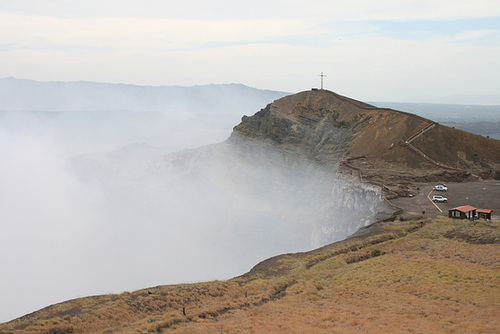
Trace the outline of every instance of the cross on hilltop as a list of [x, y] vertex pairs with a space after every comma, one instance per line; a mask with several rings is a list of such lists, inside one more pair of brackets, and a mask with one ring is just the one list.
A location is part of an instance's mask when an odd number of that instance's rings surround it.
[[327, 76], [323, 74], [323, 73], [322, 71], [320, 75], [317, 75], [321, 77], [321, 90], [323, 90], [323, 78]]

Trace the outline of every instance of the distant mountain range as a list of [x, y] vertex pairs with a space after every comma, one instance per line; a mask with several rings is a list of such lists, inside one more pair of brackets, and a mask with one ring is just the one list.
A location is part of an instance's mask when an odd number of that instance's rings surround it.
[[114, 84], [82, 81], [66, 82], [43, 82], [9, 77], [0, 79], [0, 110], [32, 110], [55, 111], [115, 110], [150, 111], [188, 115], [195, 113], [214, 112], [218, 114], [234, 113], [239, 115], [252, 112], [271, 101], [284, 96], [289, 93], [253, 88], [240, 84], [216, 84], [187, 87], [175, 86], [142, 86], [127, 84]]
[[439, 122], [482, 122], [480, 121], [496, 122], [500, 121], [500, 105], [484, 105], [462, 104], [447, 104], [425, 103], [414, 103], [392, 102], [369, 102], [377, 106], [410, 112]]
[[482, 94], [465, 94], [463, 95], [456, 95], [440, 97], [430, 99], [426, 99], [425, 103], [444, 104], [451, 104], [474, 105], [500, 105], [500, 95], [496, 94], [490, 94], [486, 95]]
[[266, 104], [288, 93], [253, 88], [240, 84], [210, 85], [189, 87], [171, 86], [143, 86], [89, 82], [43, 82], [12, 78], [0, 79], [0, 134], [5, 133], [40, 135], [48, 136], [59, 145], [64, 145], [63, 150], [69, 155], [73, 155], [95, 151], [112, 150], [135, 143], [145, 143], [171, 151], [195, 147], [224, 140], [229, 136], [233, 126], [239, 122], [242, 115], [252, 114]]

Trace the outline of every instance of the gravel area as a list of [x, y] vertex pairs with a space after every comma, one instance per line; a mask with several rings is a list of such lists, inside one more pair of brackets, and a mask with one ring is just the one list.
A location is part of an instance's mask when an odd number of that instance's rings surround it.
[[[500, 219], [500, 181], [495, 180], [491, 181], [454, 183], [447, 183], [448, 191], [445, 192], [432, 190], [435, 184], [416, 184], [420, 188], [418, 195], [411, 197], [399, 198], [389, 201], [394, 205], [403, 208], [406, 214], [422, 214], [424, 211], [426, 215], [434, 216], [443, 215], [448, 215], [448, 210], [455, 207], [466, 205], [470, 205], [477, 208], [488, 209], [493, 210], [492, 219]], [[449, 200], [447, 203], [435, 203], [428, 199], [435, 195], [441, 195]]]

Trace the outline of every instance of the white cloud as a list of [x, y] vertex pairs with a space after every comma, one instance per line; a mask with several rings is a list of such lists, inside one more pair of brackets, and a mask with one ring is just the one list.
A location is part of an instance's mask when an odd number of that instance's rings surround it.
[[79, 1], [47, 0], [42, 2], [35, 0], [8, 1], [0, 5], [0, 11], [10, 11], [16, 13], [63, 17], [152, 17], [203, 19], [228, 19], [289, 18], [302, 19], [306, 18], [336, 20], [397, 20], [420, 19], [450, 19], [480, 17], [492, 17], [500, 15], [500, 9], [495, 0], [478, 0], [474, 1], [460, 0], [381, 0], [377, 1], [369, 0], [314, 0], [310, 1], [270, 0], [257, 0], [250, 2], [236, 2], [228, 0], [213, 0], [208, 2], [199, 0], [170, 1], [152, 0], [103, 0], [91, 3]]
[[492, 39], [496, 39], [495, 35], [498, 36], [500, 35], [500, 29], [496, 30], [474, 30], [462, 32], [455, 35], [451, 38], [448, 39], [451, 43], [452, 41], [459, 42], [474, 41], [483, 39], [484, 38], [492, 37]]
[[220, 21], [210, 20], [165, 19], [155, 18], [92, 18], [70, 19], [30, 16], [29, 17], [0, 13], [0, 37], [3, 44], [16, 44], [22, 46], [35, 48], [40, 47], [52, 47], [69, 48], [73, 47], [94, 48], [136, 48], [169, 49], [200, 47], [212, 43], [229, 43], [271, 41], [284, 38], [304, 38], [319, 29], [315, 22], [304, 20], [224, 20]]
[[[487, 0], [469, 1], [408, 1], [380, 0], [291, 2], [287, 1], [263, 1], [240, 3], [224, 1], [207, 2], [187, 1], [174, 3], [150, 0], [140, 4], [134, 1], [104, 1], [92, 5], [68, 1], [61, 8], [60, 1], [47, 1], [43, 7], [36, 1], [18, 1], [0, 5], [0, 61], [3, 65], [0, 76], [13, 76], [41, 80], [84, 80], [161, 85], [189, 85], [211, 83], [241, 82], [255, 87], [291, 91], [306, 89], [316, 84], [316, 73], [327, 71], [334, 75], [336, 84], [351, 82], [355, 94], [368, 90], [400, 91], [401, 87], [423, 83], [430, 94], [431, 86], [418, 78], [427, 73], [444, 73], [444, 69], [450, 68], [448, 76], [470, 76], [470, 81], [478, 84], [463, 83], [454, 85], [456, 93], [473, 89], [477, 93], [494, 93], [499, 80], [480, 73], [488, 66], [488, 73], [498, 73], [500, 67], [497, 44], [498, 31], [491, 30], [491, 23], [485, 27], [466, 27], [444, 32], [433, 26], [420, 28], [417, 21], [410, 23], [418, 38], [408, 35], [389, 24], [382, 28], [381, 23], [410, 20], [447, 20], [500, 16], [500, 7]], [[382, 78], [390, 82], [380, 85]], [[491, 55], [484, 63], [484, 54]], [[476, 71], [465, 70], [476, 66]]]

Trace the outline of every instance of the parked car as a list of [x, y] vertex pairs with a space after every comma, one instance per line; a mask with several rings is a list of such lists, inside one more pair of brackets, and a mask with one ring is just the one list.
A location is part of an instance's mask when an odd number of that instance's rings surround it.
[[439, 184], [435, 186], [434, 187], [433, 189], [437, 191], [444, 191], [446, 192], [448, 188], [445, 186], [441, 184]]
[[447, 198], [444, 198], [446, 197], [435, 195], [437, 196], [433, 196], [432, 200], [435, 202], [445, 203], [447, 202]]

